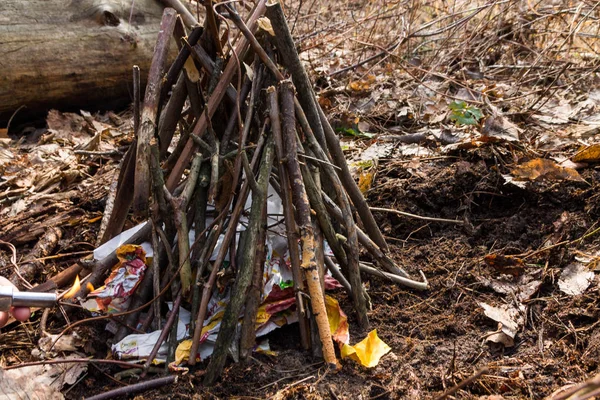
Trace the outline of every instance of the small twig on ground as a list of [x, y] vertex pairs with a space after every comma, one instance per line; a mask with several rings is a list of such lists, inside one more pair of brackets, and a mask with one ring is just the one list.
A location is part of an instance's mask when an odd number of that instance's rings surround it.
[[462, 388], [476, 380], [484, 374], [488, 372], [488, 368], [484, 367], [476, 372], [475, 374], [459, 383], [459, 384], [451, 388], [435, 399], [436, 400], [442, 400], [450, 396], [455, 393]]
[[103, 400], [117, 398], [122, 398], [129, 395], [161, 387], [170, 384], [177, 383], [178, 376], [174, 375], [158, 378], [135, 384], [126, 386], [93, 396], [87, 398], [86, 400]]
[[417, 219], [436, 222], [448, 223], [460, 225], [464, 225], [465, 223], [464, 221], [439, 218], [422, 216], [401, 211], [392, 209], [375, 207], [369, 207], [373, 211], [392, 213], [412, 218]]

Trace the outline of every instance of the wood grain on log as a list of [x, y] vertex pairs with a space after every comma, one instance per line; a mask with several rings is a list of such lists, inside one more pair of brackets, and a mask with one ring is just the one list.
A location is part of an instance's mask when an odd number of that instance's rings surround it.
[[109, 107], [120, 100], [124, 104], [131, 102], [131, 67], [135, 64], [140, 66], [143, 80], [147, 76], [160, 24], [163, 7], [159, 0], [82, 0], [78, 1], [64, 0], [5, 0], [0, 3], [0, 69], [0, 126], [4, 126], [15, 111], [24, 105], [17, 115], [41, 113], [50, 108], [98, 108]]

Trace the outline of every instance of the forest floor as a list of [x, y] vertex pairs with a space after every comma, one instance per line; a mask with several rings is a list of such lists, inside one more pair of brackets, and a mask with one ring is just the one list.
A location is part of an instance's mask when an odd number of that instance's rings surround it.
[[[426, 292], [414, 291], [370, 275], [362, 275], [372, 301], [371, 326], [391, 349], [373, 369], [344, 359], [341, 371], [330, 371], [300, 348], [299, 332], [294, 325], [281, 328], [268, 335], [274, 355], [255, 354], [247, 363], [229, 363], [220, 381], [213, 388], [201, 385], [206, 361], [179, 378], [178, 384], [143, 393], [143, 398], [214, 399], [433, 399], [477, 373], [476, 378], [448, 397], [460, 399], [540, 399], [597, 375], [600, 357], [599, 291], [600, 251], [600, 139], [600, 60], [596, 6], [585, 2], [573, 8], [570, 2], [458, 2], [452, 6], [424, 0], [411, 7], [399, 2], [291, 2], [286, 9], [290, 21], [296, 21], [294, 35], [317, 89], [319, 100], [343, 138], [343, 147], [370, 206], [389, 210], [373, 210], [395, 262], [415, 276], [422, 270], [431, 285]], [[78, 128], [98, 124], [123, 132], [129, 130], [128, 113], [80, 117], [53, 112], [45, 129], [30, 129], [24, 139], [0, 148], [1, 171], [12, 178], [1, 183], [0, 239], [15, 245], [19, 253], [27, 250], [34, 232], [56, 224], [66, 230], [55, 253], [68, 256], [45, 261], [51, 276], [93, 248], [106, 194], [118, 162], [118, 151], [132, 140], [127, 134], [116, 135], [100, 149], [108, 155], [88, 158], [74, 153]], [[39, 321], [37, 317], [0, 335], [3, 362], [8, 365], [29, 360]], [[89, 368], [83, 380], [63, 389], [66, 397], [76, 399], [120, 386], [108, 377], [119, 369], [102, 365]], [[88, 354], [104, 359], [107, 353], [105, 321], [81, 327]], [[352, 344], [364, 339], [344, 290], [332, 291], [348, 315]], [[63, 146], [72, 146], [53, 158], [54, 166], [31, 161]], [[0, 267], [10, 269], [10, 250], [0, 246]], [[79, 168], [60, 168], [69, 157], [76, 157]], [[26, 175], [18, 171], [26, 156], [31, 169]], [[60, 322], [50, 322], [47, 331], [60, 332]], [[36, 195], [18, 196], [36, 186]], [[414, 214], [410, 216], [393, 213], [389, 209]]]

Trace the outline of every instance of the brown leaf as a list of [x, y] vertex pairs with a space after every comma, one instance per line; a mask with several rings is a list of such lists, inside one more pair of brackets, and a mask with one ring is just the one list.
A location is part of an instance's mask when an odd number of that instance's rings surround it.
[[572, 161], [575, 162], [584, 162], [589, 163], [600, 162], [600, 144], [594, 144], [583, 149], [578, 152], [573, 156]]
[[520, 180], [538, 181], [545, 179], [557, 181], [558, 180], [568, 180], [572, 181], [585, 182], [585, 181], [574, 168], [562, 167], [552, 160], [539, 158], [527, 162], [518, 166], [511, 171], [511, 175]]
[[523, 274], [525, 268], [523, 260], [513, 256], [508, 256], [497, 254], [490, 254], [485, 256], [484, 260], [487, 265], [502, 274], [508, 274], [517, 277]]

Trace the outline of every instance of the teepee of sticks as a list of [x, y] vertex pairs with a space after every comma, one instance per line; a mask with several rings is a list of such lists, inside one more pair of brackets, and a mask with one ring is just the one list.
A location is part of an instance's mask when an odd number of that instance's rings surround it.
[[[232, 4], [207, 2], [204, 27], [196, 25], [193, 17], [175, 0], [168, 0], [182, 15], [181, 19], [173, 8], [165, 8], [143, 102], [139, 99], [139, 69], [134, 68], [134, 117], [136, 138], [121, 163], [118, 180], [108, 200], [100, 239], [101, 243], [120, 233], [131, 207], [136, 215], [151, 220], [128, 241], [152, 240], [154, 252], [151, 278], [145, 279], [130, 309], [138, 311], [143, 304], [153, 304], [149, 311], [161, 333], [156, 350], [176, 327], [175, 318], [180, 304], [189, 302], [192, 312], [192, 344], [188, 364], [193, 365], [210, 298], [227, 256], [231, 263], [231, 297], [223, 316], [217, 340], [205, 377], [207, 385], [215, 381], [221, 373], [233, 340], [239, 340], [240, 357], [247, 358], [255, 343], [255, 322], [260, 299], [267, 227], [267, 192], [270, 185], [281, 199], [292, 273], [302, 347], [319, 352], [329, 365], [338, 366], [324, 302], [323, 280], [326, 269], [342, 284], [352, 300], [360, 329], [368, 328], [369, 298], [362, 284], [360, 272], [374, 273], [417, 290], [427, 289], [427, 280], [415, 281], [387, 256], [388, 247], [364, 198], [351, 175], [337, 136], [316, 99], [310, 80], [301, 63], [279, 1], [258, 0], [244, 22]], [[98, 286], [114, 262], [114, 256], [94, 264], [90, 282]], [[252, 199], [243, 243], [236, 240], [236, 229], [250, 195]], [[169, 291], [174, 303], [169, 317], [161, 328], [161, 302]], [[359, 245], [371, 254], [377, 268], [368, 267], [359, 262]], [[132, 312], [116, 335], [118, 340], [128, 333], [126, 326], [134, 325], [140, 312]], [[180, 51], [167, 69], [168, 45], [173, 35]], [[220, 23], [227, 23], [227, 33], [237, 29], [237, 37], [224, 43], [219, 34]], [[324, 240], [329, 244], [335, 260], [324, 255]], [[221, 242], [216, 258], [210, 261], [219, 237]], [[171, 145], [178, 127], [180, 132], [178, 143]], [[195, 232], [195, 240], [190, 247], [190, 228]], [[84, 297], [87, 289], [83, 287], [77, 296]], [[241, 334], [235, 330], [241, 317]], [[188, 35], [183, 20], [191, 29]]]

